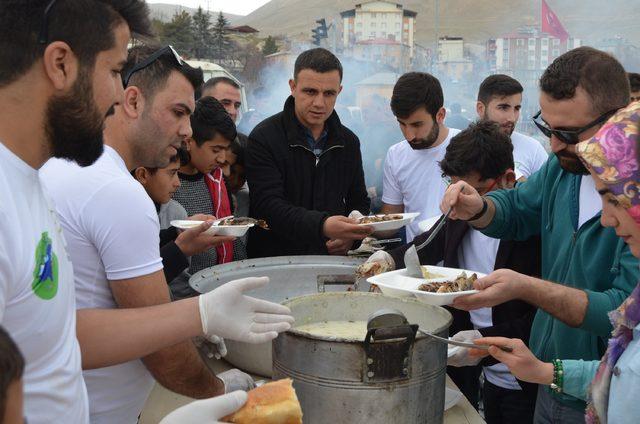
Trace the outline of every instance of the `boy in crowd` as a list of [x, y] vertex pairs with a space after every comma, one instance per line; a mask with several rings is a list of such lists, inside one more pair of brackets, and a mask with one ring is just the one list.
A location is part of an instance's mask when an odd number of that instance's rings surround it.
[[[179, 283], [188, 280], [189, 276], [174, 281], [189, 265], [189, 258], [194, 254], [198, 254], [210, 249], [213, 243], [200, 243], [193, 245], [184, 242], [185, 233], [179, 231], [170, 224], [172, 220], [185, 220], [189, 219], [186, 211], [179, 203], [170, 198], [180, 186], [180, 180], [178, 176], [179, 167], [188, 164], [189, 157], [185, 150], [179, 149], [178, 154], [172, 157], [168, 166], [164, 168], [155, 168], [139, 167], [132, 171], [133, 176], [138, 180], [154, 203], [159, 218], [160, 228], [160, 251], [163, 261], [165, 277], [169, 285], [174, 298], [184, 297], [183, 290]], [[210, 236], [210, 241], [221, 242], [232, 242], [234, 237]], [[190, 219], [205, 220], [215, 218], [209, 215], [198, 214]]]
[[[540, 245], [538, 237], [532, 237], [523, 241], [502, 241], [485, 236], [465, 222], [449, 220], [430, 244], [418, 252], [421, 264], [434, 265], [442, 261], [446, 267], [467, 269], [489, 274], [495, 269], [508, 268], [532, 276], [540, 276]], [[470, 126], [452, 138], [440, 166], [442, 173], [454, 183], [463, 180], [480, 192], [486, 193], [499, 189], [512, 188], [515, 183], [513, 149], [508, 136], [494, 122], [482, 121]], [[483, 392], [484, 396], [485, 418], [489, 424], [508, 423], [531, 423], [536, 399], [536, 385], [517, 381], [504, 365], [494, 362], [480, 362], [480, 358], [469, 356], [469, 349], [458, 347], [448, 360], [448, 374], [474, 406], [478, 408], [479, 376], [484, 370], [485, 382]], [[522, 301], [510, 301], [492, 308], [484, 308], [469, 312], [449, 308], [454, 318], [450, 331], [455, 340], [469, 342], [485, 334], [515, 334], [527, 341], [535, 312], [535, 308]], [[407, 244], [389, 252], [381, 251], [375, 253], [369, 260], [399, 269], [404, 267], [404, 254], [411, 244]], [[416, 237], [413, 243], [420, 244], [431, 235], [432, 229]]]
[[[190, 215], [202, 214], [215, 216], [221, 218], [232, 215], [231, 204], [221, 167], [225, 164], [227, 152], [237, 133], [232, 119], [222, 105], [212, 97], [202, 97], [196, 104], [195, 110], [191, 118], [192, 136], [186, 139], [186, 146], [189, 156], [189, 162], [179, 169], [180, 186], [172, 196], [186, 211]], [[243, 245], [237, 241], [228, 241], [212, 249], [192, 256], [189, 271], [191, 275], [206, 268], [216, 265], [246, 258], [246, 250]], [[196, 293], [186, 284], [184, 294], [195, 295]]]

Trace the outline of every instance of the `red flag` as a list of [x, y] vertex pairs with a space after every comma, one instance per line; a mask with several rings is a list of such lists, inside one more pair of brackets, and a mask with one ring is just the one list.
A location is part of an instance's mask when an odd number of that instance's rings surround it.
[[555, 13], [549, 7], [545, 0], [542, 0], [542, 14], [541, 21], [542, 23], [541, 28], [542, 32], [547, 33], [565, 42], [569, 37], [568, 33], [563, 26]]

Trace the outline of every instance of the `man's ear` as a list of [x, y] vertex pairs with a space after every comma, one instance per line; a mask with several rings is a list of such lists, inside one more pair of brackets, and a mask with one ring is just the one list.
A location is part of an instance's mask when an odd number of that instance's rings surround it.
[[476, 111], [479, 118], [481, 119], [484, 117], [486, 110], [486, 106], [481, 101], [477, 101], [476, 106]]
[[436, 114], [436, 122], [441, 125], [444, 123], [446, 116], [446, 110], [443, 106], [442, 108], [440, 108]]
[[296, 86], [296, 83], [294, 79], [289, 79], [289, 85], [291, 92], [292, 96]]
[[501, 188], [505, 189], [514, 187], [516, 180], [516, 176], [514, 171], [510, 168], [503, 174], [503, 175], [500, 182]]
[[145, 106], [145, 100], [140, 89], [136, 86], [128, 86], [124, 91], [124, 100], [122, 104], [123, 110], [128, 117], [132, 119], [137, 119], [141, 115], [143, 110]]
[[44, 72], [55, 89], [59, 91], [67, 91], [71, 88], [78, 78], [80, 65], [78, 59], [73, 52], [67, 43], [60, 41], [54, 41], [46, 47], [42, 57]]
[[148, 181], [148, 174], [149, 176], [148, 170], [144, 167], [139, 167], [134, 170], [134, 178], [144, 186]]

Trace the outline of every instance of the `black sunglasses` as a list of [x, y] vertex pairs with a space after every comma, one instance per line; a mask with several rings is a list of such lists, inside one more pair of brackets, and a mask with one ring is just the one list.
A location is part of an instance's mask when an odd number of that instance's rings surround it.
[[580, 142], [579, 136], [586, 131], [594, 127], [595, 126], [603, 123], [616, 113], [618, 109], [607, 112], [583, 127], [573, 130], [558, 130], [550, 128], [546, 122], [541, 117], [541, 110], [532, 118], [534, 123], [545, 136], [550, 138], [554, 135], [563, 142], [567, 144], [574, 145]]
[[44, 10], [42, 23], [38, 37], [38, 42], [41, 44], [48, 44], [48, 25], [49, 15], [51, 11], [52, 7], [53, 7], [57, 0], [51, 0], [45, 8]]
[[153, 64], [157, 60], [164, 55], [170, 53], [176, 62], [179, 66], [183, 66], [185, 62], [179, 54], [175, 50], [170, 44], [158, 50], [152, 54], [143, 61], [136, 64], [127, 72], [122, 76], [123, 86], [126, 88], [132, 75], [137, 72]]

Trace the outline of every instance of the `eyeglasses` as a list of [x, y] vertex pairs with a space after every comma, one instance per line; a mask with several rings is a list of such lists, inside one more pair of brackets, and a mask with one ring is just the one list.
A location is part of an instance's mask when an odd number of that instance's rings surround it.
[[540, 117], [541, 115], [541, 110], [533, 117], [533, 121], [538, 128], [545, 136], [550, 138], [554, 135], [563, 142], [567, 144], [574, 145], [580, 142], [579, 136], [586, 131], [597, 125], [601, 124], [608, 120], [612, 115], [616, 113], [618, 109], [616, 109], [605, 113], [590, 123], [581, 128], [573, 130], [558, 130], [550, 128]]
[[48, 40], [48, 25], [49, 15], [52, 8], [57, 0], [51, 0], [48, 5], [44, 8], [43, 18], [40, 31], [38, 37], [38, 42], [41, 44], [47, 44]]
[[153, 64], [157, 60], [164, 55], [170, 53], [176, 62], [179, 66], [183, 66], [185, 62], [179, 54], [175, 50], [170, 44], [158, 50], [141, 62], [136, 64], [122, 77], [123, 85], [126, 88], [132, 75], [136, 72], [140, 71]]

